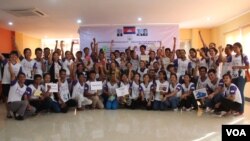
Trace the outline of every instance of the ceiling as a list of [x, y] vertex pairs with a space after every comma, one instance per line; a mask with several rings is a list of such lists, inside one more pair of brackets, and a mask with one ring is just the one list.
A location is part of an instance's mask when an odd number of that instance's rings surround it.
[[[46, 36], [49, 38], [74, 38], [78, 36], [77, 31], [79, 25], [75, 22], [79, 18], [83, 19], [81, 25], [117, 25], [140, 24], [168, 24], [175, 23], [179, 24], [181, 28], [205, 28], [217, 26], [250, 11], [250, 0], [0, 0], [0, 27], [6, 28], [27, 34], [35, 37], [42, 38]], [[22, 9], [24, 8], [37, 8], [48, 15], [45, 17], [16, 17], [4, 11], [7, 9]], [[13, 26], [8, 25], [9, 20], [13, 22]], [[138, 16], [142, 18], [142, 21], [137, 21]]]

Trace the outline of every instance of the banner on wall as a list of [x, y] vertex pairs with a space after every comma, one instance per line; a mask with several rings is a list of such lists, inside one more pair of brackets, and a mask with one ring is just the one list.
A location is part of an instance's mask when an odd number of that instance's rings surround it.
[[[147, 46], [147, 50], [151, 49], [153, 50], [157, 50], [161, 43], [166, 49], [167, 47], [172, 49], [173, 45], [173, 37], [180, 37], [179, 36], [179, 26], [176, 24], [173, 24], [169, 25], [156, 25], [134, 26], [84, 26], [79, 28], [80, 40], [80, 47], [82, 50], [86, 47], [90, 47], [90, 45], [93, 40], [95, 37], [97, 41], [99, 46], [99, 49], [103, 49], [108, 55], [110, 52], [110, 44], [112, 39], [114, 41], [112, 51], [114, 50], [118, 50], [123, 51], [127, 48], [129, 47], [133, 48], [134, 46], [138, 47], [136, 51], [139, 51], [139, 46], [143, 44]], [[177, 38], [177, 42], [176, 47], [179, 47], [179, 39]]]

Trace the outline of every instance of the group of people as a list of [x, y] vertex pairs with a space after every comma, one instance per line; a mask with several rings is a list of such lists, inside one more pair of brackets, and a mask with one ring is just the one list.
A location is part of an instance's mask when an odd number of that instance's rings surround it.
[[[208, 47], [204, 42], [200, 33], [199, 33], [204, 46], [199, 49], [190, 48], [188, 57], [184, 49], [176, 49], [176, 38], [173, 38], [173, 49], [167, 48], [161, 46], [155, 49], [148, 49], [146, 45], [140, 45], [137, 51], [137, 47], [129, 47], [123, 51], [115, 50], [111, 40], [110, 49], [110, 56], [103, 50], [98, 48], [98, 43], [94, 38], [89, 47], [85, 47], [82, 51], [77, 51], [75, 55], [71, 53], [75, 44], [72, 41], [71, 51], [64, 51], [64, 42], [60, 41], [60, 48], [58, 48], [58, 41], [56, 41], [54, 50], [38, 48], [35, 49], [35, 59], [31, 58], [31, 49], [25, 48], [23, 52], [23, 57], [18, 51], [11, 51], [7, 59], [0, 53], [0, 59], [3, 69], [1, 80], [2, 82], [2, 92], [6, 103], [7, 117], [22, 120], [27, 116], [31, 116], [43, 111], [47, 112], [66, 113], [70, 107], [74, 107], [78, 110], [91, 109], [114, 109], [122, 108], [156, 110], [170, 110], [177, 111], [180, 109], [187, 111], [203, 108], [207, 112], [215, 112], [222, 116], [231, 113], [237, 115], [244, 113], [244, 100], [245, 70], [249, 68], [249, 62], [247, 57], [243, 52], [242, 45], [238, 42], [232, 45], [227, 44], [225, 48], [221, 47], [216, 47], [216, 43], [210, 43]], [[195, 99], [193, 91], [205, 88], [208, 95], [200, 99]], [[128, 89], [128, 95], [117, 97], [116, 89], [122, 87]], [[93, 90], [91, 87], [91, 82], [101, 81], [103, 86], [101, 90]], [[58, 91], [51, 93], [51, 83], [58, 85]]]

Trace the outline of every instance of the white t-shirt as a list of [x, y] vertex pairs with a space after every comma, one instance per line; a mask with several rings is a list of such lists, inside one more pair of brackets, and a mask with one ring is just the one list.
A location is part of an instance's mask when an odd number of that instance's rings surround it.
[[[42, 92], [46, 92], [45, 89], [46, 91], [45, 86], [45, 84], [42, 84], [41, 86], [41, 90]], [[54, 101], [56, 101], [54, 97], [54, 94], [52, 93], [50, 93], [50, 98]]]
[[146, 85], [143, 83], [140, 84], [142, 89], [142, 91], [144, 94], [146, 100], [148, 100], [150, 98], [150, 94], [151, 92], [154, 88], [155, 87], [152, 82], [149, 82], [148, 85]]
[[63, 82], [61, 82], [61, 87], [59, 84], [59, 92], [60, 96], [63, 101], [64, 102], [68, 101], [70, 99], [70, 95], [68, 81], [66, 80]]
[[[10, 84], [11, 82], [11, 77], [9, 69], [9, 65], [7, 62], [4, 66], [3, 76], [2, 80], [2, 84]], [[19, 63], [15, 63], [17, 64], [11, 64], [13, 69], [13, 71], [15, 75], [16, 76], [17, 76], [21, 69], [21, 64]]]
[[94, 82], [96, 81], [87, 81], [85, 85], [84, 91], [88, 93], [89, 94], [93, 94], [97, 93], [97, 90], [91, 90], [90, 86], [91, 88], [91, 84], [89, 83]]
[[131, 92], [130, 99], [137, 99], [138, 98], [140, 93], [142, 89], [140, 85], [141, 84], [137, 84], [133, 81], [130, 85]]
[[208, 91], [214, 92], [217, 87], [223, 87], [224, 85], [224, 83], [222, 79], [220, 80], [219, 78], [215, 84], [214, 84], [210, 81], [212, 80], [209, 80], [206, 87]]
[[140, 81], [143, 81], [143, 75], [146, 74], [147, 74], [148, 70], [147, 68], [141, 69], [140, 67], [137, 71], [140, 75]]
[[78, 80], [76, 83], [75, 81], [75, 86], [73, 83], [74, 87], [73, 85], [72, 99], [73, 97], [75, 99], [77, 96], [82, 95], [83, 97], [84, 93], [85, 84], [84, 82], [82, 86], [79, 82]]
[[39, 75], [43, 76], [42, 63], [45, 63], [40, 61], [34, 60], [35, 62], [35, 66], [36, 70], [35, 74], [39, 74]]
[[[240, 55], [236, 57], [236, 55], [233, 55], [232, 58], [232, 66], [242, 66], [249, 65], [249, 62], [247, 56], [243, 54], [243, 62], [242, 60], [242, 56]], [[232, 72], [232, 78], [236, 78], [239, 77], [239, 69], [234, 69]], [[240, 76], [243, 76], [244, 79], [245, 75], [245, 70], [241, 69], [240, 72], [241, 70]]]
[[63, 64], [63, 69], [67, 70], [66, 71], [66, 75], [68, 79], [70, 76], [70, 67], [73, 62], [74, 61], [66, 59], [64, 60], [62, 66]]
[[182, 89], [184, 94], [185, 93], [190, 91], [194, 91], [195, 90], [195, 86], [194, 83], [191, 82], [186, 88], [186, 85], [184, 84], [182, 84]]
[[54, 69], [55, 75], [55, 79], [58, 79], [60, 69], [62, 68], [59, 64], [58, 62], [54, 62]]
[[35, 67], [35, 60], [27, 61], [29, 60], [24, 59], [21, 61], [22, 71], [26, 76], [26, 79], [29, 80], [33, 80], [33, 76], [31, 72]]
[[[167, 93], [169, 89], [169, 82], [167, 81], [162, 82], [164, 83], [160, 82], [160, 80], [156, 80], [156, 88], [158, 85], [162, 85], [166, 88], [165, 89]], [[154, 99], [158, 101], [161, 101], [161, 97], [160, 92], [156, 90], [155, 98]]]
[[206, 88], [209, 81], [209, 79], [207, 76], [206, 79], [202, 81], [200, 77], [198, 77], [196, 88], [197, 89], [199, 89]]
[[22, 88], [17, 81], [14, 81], [11, 85], [8, 98], [8, 102], [20, 101], [22, 100], [22, 96], [26, 93], [27, 86], [25, 85], [24, 84]]
[[225, 96], [234, 95], [235, 95], [234, 103], [235, 102], [242, 104], [242, 99], [241, 94], [238, 88], [235, 84], [232, 83], [229, 87], [224, 87], [226, 88], [225, 91]]
[[182, 94], [182, 85], [179, 83], [177, 83], [174, 87], [172, 83], [169, 84], [169, 89], [171, 93], [175, 91], [177, 91], [176, 96], [176, 97], [180, 97]]
[[108, 93], [112, 95], [116, 95], [116, 89], [118, 88], [118, 84], [116, 83], [112, 85], [110, 82], [109, 83], [108, 81], [104, 87], [108, 92]]
[[40, 90], [41, 92], [42, 88], [41, 90], [41, 86], [40, 84], [37, 88], [32, 84], [30, 84], [27, 89], [27, 92], [28, 90], [31, 96], [31, 99], [36, 99], [40, 98], [34, 95], [34, 94], [36, 90]]
[[179, 73], [181, 75], [185, 75], [185, 73], [188, 69], [192, 68], [191, 62], [187, 59], [185, 60], [180, 59], [176, 59], [174, 62], [175, 67], [177, 67], [177, 73]]

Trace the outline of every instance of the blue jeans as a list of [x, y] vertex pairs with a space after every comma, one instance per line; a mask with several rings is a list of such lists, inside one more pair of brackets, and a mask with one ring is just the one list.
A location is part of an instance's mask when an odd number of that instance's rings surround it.
[[163, 102], [164, 108], [164, 109], [169, 108], [174, 109], [178, 107], [179, 103], [179, 98], [175, 96], [173, 96], [167, 99], [167, 100]]
[[106, 105], [106, 109], [116, 110], [118, 107], [118, 103], [117, 99], [112, 100], [114, 101], [107, 100]]
[[153, 110], [165, 110], [166, 109], [163, 102], [162, 101], [154, 100], [153, 105]]
[[205, 106], [213, 109], [216, 103], [220, 102], [223, 97], [223, 94], [220, 93], [216, 95], [211, 99], [207, 99], [209, 98], [205, 99]]
[[51, 109], [54, 111], [52, 112], [59, 113], [61, 112], [60, 104], [58, 102], [54, 101], [52, 101], [51, 105]]
[[237, 86], [241, 94], [242, 102], [241, 106], [239, 111], [243, 113], [244, 113], [244, 104], [245, 100], [244, 93], [244, 89], [246, 81], [242, 76], [238, 76], [240, 77], [233, 79], [233, 83]]

